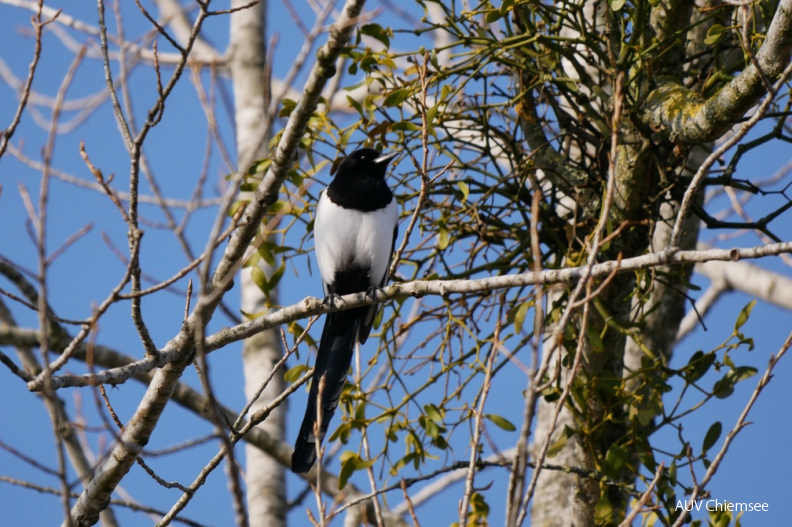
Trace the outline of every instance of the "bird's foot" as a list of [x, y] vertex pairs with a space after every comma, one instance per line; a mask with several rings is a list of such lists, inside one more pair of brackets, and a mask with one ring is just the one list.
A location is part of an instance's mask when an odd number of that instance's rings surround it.
[[376, 292], [378, 291], [379, 287], [372, 285], [367, 288], [366, 292], [367, 296], [371, 297], [372, 298], [374, 297]]
[[335, 293], [330, 292], [323, 300], [323, 304], [333, 309], [337, 300], [339, 296]]

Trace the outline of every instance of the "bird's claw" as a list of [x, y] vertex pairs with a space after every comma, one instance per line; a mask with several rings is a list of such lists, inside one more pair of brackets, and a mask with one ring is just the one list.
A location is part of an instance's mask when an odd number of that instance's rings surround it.
[[336, 300], [338, 299], [338, 295], [334, 293], [329, 293], [322, 301], [323, 305], [327, 306], [332, 309], [334, 308]]

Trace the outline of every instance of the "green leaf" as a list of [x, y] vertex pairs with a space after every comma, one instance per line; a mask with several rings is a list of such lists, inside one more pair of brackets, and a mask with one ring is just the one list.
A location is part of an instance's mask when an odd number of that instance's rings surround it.
[[252, 175], [258, 173], [266, 172], [271, 164], [271, 160], [267, 157], [266, 159], [260, 160], [252, 164], [248, 170], [248, 175]]
[[718, 440], [722, 432], [722, 423], [719, 421], [717, 421], [711, 425], [706, 434], [703, 442], [702, 449], [703, 452], [707, 452]]
[[453, 91], [452, 87], [447, 84], [442, 86], [441, 91], [440, 99], [441, 101], [445, 101]]
[[365, 114], [363, 108], [359, 102], [355, 99], [348, 95], [346, 96], [348, 104], [353, 108], [363, 117], [365, 117]]
[[499, 9], [494, 9], [490, 11], [485, 15], [485, 20], [487, 24], [491, 24], [503, 17], [503, 12]]
[[736, 383], [754, 376], [758, 371], [757, 369], [749, 366], [742, 366], [730, 371], [713, 386], [713, 395], [718, 398], [723, 399], [729, 397], [734, 391], [734, 387]]
[[609, 0], [609, 2], [611, 9], [615, 12], [619, 11], [624, 5], [626, 2], [626, 0]]
[[721, 399], [729, 398], [728, 397], [733, 394], [734, 390], [734, 381], [731, 375], [731, 371], [724, 376], [724, 377], [717, 381], [713, 386], [712, 392], [715, 397]]
[[636, 416], [641, 425], [645, 426], [649, 425], [653, 418], [655, 417], [656, 413], [653, 409], [649, 408], [642, 408], [637, 411]]
[[731, 373], [735, 380], [735, 383], [745, 380], [752, 377], [758, 373], [758, 371], [756, 368], [749, 366], [739, 366]]
[[[339, 475], [339, 479], [338, 486], [339, 490], [343, 489], [346, 485], [349, 478], [355, 470], [356, 462], [355, 464], [355, 459], [357, 455], [350, 452], [344, 452], [341, 457], [342, 464], [341, 469]], [[347, 454], [353, 454], [350, 456], [344, 456]]]
[[340, 440], [342, 444], [347, 444], [350, 434], [352, 427], [350, 421], [344, 421], [339, 425], [337, 429], [333, 432], [328, 441], [333, 442], [331, 441]]
[[484, 417], [503, 430], [511, 432], [516, 430], [516, 426], [503, 417], [495, 414], [485, 414]]
[[487, 518], [490, 511], [490, 507], [486, 502], [483, 495], [477, 492], [475, 492], [471, 495], [470, 504], [472, 512], [476, 515], [481, 519]]
[[528, 301], [522, 303], [517, 309], [514, 315], [514, 325], [515, 333], [519, 334], [522, 330], [525, 318], [529, 309], [533, 303], [532, 301]]
[[272, 204], [268, 209], [268, 213], [273, 214], [277, 213], [285, 207], [287, 203], [283, 200], [278, 200]]
[[756, 300], [751, 300], [747, 305], [743, 307], [735, 323], [735, 332], [739, 331], [739, 330], [747, 321], [751, 314], [752, 310], [756, 303]]
[[290, 182], [297, 187], [301, 186], [304, 180], [304, 175], [297, 171], [298, 170], [293, 170], [288, 173], [288, 177]]
[[305, 372], [309, 369], [307, 365], [303, 364], [299, 364], [291, 368], [285, 372], [284, 376], [284, 380], [290, 383], [296, 382]]
[[409, 463], [414, 461], [418, 458], [418, 454], [415, 452], [411, 452], [406, 455], [397, 462], [390, 471], [392, 475], [395, 475], [403, 468]]
[[700, 350], [697, 350], [691, 357], [685, 369], [686, 374], [685, 378], [688, 383], [692, 383], [703, 377], [714, 363], [716, 358], [714, 353], [712, 352], [705, 354]]
[[463, 181], [457, 181], [456, 185], [462, 193], [463, 197], [463, 201], [467, 201], [469, 194], [469, 186]]
[[243, 201], [238, 201], [233, 204], [229, 209], [228, 214], [229, 217], [234, 217], [239, 211], [239, 210], [244, 208], [250, 203], [249, 200], [241, 200]]
[[613, 511], [613, 506], [608, 497], [607, 493], [603, 493], [603, 494], [595, 505], [594, 514], [594, 523], [597, 525], [607, 525], [614, 514]]
[[387, 49], [390, 46], [389, 31], [384, 29], [378, 24], [367, 24], [360, 27], [360, 33], [371, 37], [376, 39], [384, 44]]
[[431, 128], [436, 116], [436, 115], [440, 105], [436, 104], [428, 109], [426, 112], [426, 117], [427, 125], [430, 129]]
[[447, 248], [449, 244], [449, 233], [447, 229], [441, 228], [438, 234], [438, 249], [443, 250]]
[[400, 121], [393, 124], [390, 128], [394, 131], [418, 131], [421, 129], [417, 124], [407, 121]]
[[605, 461], [604, 470], [606, 473], [614, 476], [620, 473], [628, 461], [629, 459], [629, 452], [625, 449], [613, 443], [609, 448], [606, 454]]
[[438, 437], [440, 433], [440, 429], [437, 424], [433, 421], [429, 419], [424, 416], [421, 416], [420, 421], [426, 432], [427, 436], [434, 439]]
[[249, 268], [255, 266], [257, 266], [261, 259], [261, 255], [257, 252], [253, 252], [243, 263], [243, 268]]
[[591, 347], [592, 353], [599, 353], [604, 352], [604, 344], [598, 330], [592, 326], [588, 326], [587, 330], [587, 334]]
[[551, 403], [559, 399], [561, 394], [560, 390], [554, 386], [549, 386], [540, 393], [546, 402]]
[[565, 446], [568, 441], [569, 436], [565, 433], [562, 433], [558, 438], [549, 448], [547, 452], [547, 457], [551, 458], [558, 454]]
[[282, 277], [285, 271], [285, 263], [284, 261], [272, 275], [269, 280], [269, 286], [270, 290], [274, 289], [277, 285]]
[[265, 241], [258, 247], [257, 251], [263, 260], [269, 265], [275, 265], [275, 259], [272, 251], [273, 249], [274, 243], [269, 241]]
[[725, 31], [724, 25], [719, 24], [715, 24], [707, 30], [707, 35], [704, 41], [705, 44], [711, 46], [718, 42], [723, 35]]
[[251, 270], [251, 278], [256, 286], [263, 292], [269, 292], [269, 286], [267, 278], [265, 274], [261, 268], [257, 266], [253, 266]]
[[393, 91], [386, 96], [383, 102], [384, 106], [388, 107], [399, 106], [409, 97], [411, 93], [411, 88], [399, 88]]
[[[346, 147], [352, 135], [356, 130], [356, 128], [351, 128], [343, 133], [340, 137], [338, 143], [339, 147], [344, 148]], [[362, 116], [362, 106], [360, 110]]]
[[292, 112], [296, 106], [296, 101], [289, 99], [283, 99], [282, 103], [282, 107], [279, 113], [279, 117], [288, 117]]
[[722, 359], [724, 364], [733, 370], [736, 369], [736, 366], [728, 354], [725, 354]]
[[424, 411], [427, 417], [436, 423], [442, 423], [443, 419], [442, 415], [439, 409], [433, 404], [428, 404], [424, 406]]
[[240, 310], [241, 313], [243, 317], [249, 320], [254, 320], [260, 317], [265, 315], [269, 311], [263, 311], [252, 313], [246, 312], [242, 310]]
[[668, 479], [672, 486], [675, 486], [677, 483], [677, 465], [676, 461], [673, 461], [670, 466], [667, 470]]
[[503, 0], [503, 2], [500, 8], [500, 11], [504, 14], [505, 14], [511, 9], [515, 2], [515, 0]]

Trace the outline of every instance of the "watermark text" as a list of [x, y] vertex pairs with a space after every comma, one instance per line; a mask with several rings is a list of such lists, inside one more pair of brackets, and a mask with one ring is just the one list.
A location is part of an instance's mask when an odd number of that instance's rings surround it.
[[676, 506], [676, 510], [684, 509], [690, 512], [704, 510], [711, 512], [727, 511], [730, 512], [765, 512], [769, 511], [769, 504], [765, 502], [732, 502], [722, 501], [715, 499], [707, 500], [678, 500]]

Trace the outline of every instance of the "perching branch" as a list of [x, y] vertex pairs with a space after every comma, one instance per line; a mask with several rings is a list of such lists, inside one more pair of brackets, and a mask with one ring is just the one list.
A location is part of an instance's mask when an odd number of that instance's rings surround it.
[[[367, 293], [358, 293], [337, 297], [332, 307], [321, 299], [309, 297], [297, 303], [236, 326], [224, 329], [206, 338], [206, 352], [211, 352], [270, 328], [305, 318], [330, 312], [411, 297], [417, 298], [428, 295], [445, 296], [453, 294], [480, 294], [511, 288], [535, 285], [571, 284], [577, 282], [583, 275], [587, 266], [516, 274], [469, 280], [434, 280], [395, 284]], [[667, 265], [714, 261], [732, 261], [778, 255], [792, 252], [792, 242], [750, 248], [712, 249], [700, 251], [662, 251], [623, 260], [619, 262], [611, 261], [594, 265], [591, 269], [591, 279], [604, 279], [615, 273], [629, 273], [637, 270]], [[85, 375], [74, 375], [66, 374], [52, 377], [53, 388], [104, 384], [120, 384], [132, 376], [164, 365], [182, 358], [190, 348], [183, 348], [178, 344], [188, 342], [177, 337], [160, 350], [159, 358], [145, 358], [123, 367]], [[29, 389], [36, 391], [39, 387], [34, 383], [29, 383]], [[4, 335], [0, 332], [0, 345]]]

